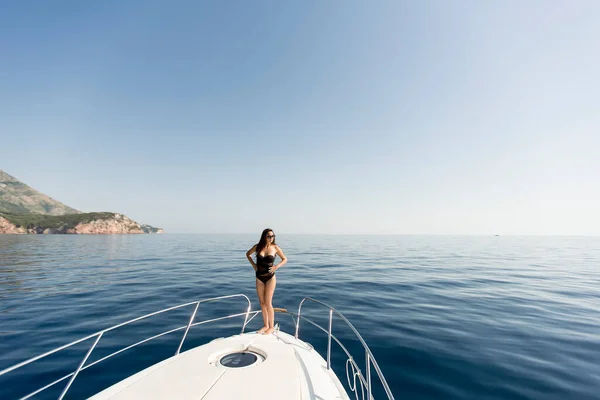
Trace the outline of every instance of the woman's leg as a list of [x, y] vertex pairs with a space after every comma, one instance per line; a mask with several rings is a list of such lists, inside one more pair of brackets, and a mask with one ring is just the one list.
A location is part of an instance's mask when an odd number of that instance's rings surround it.
[[267, 311], [269, 316], [268, 319], [268, 324], [269, 322], [268, 329], [263, 334], [268, 334], [273, 333], [274, 329], [274, 309], [272, 303], [274, 292], [276, 285], [276, 278], [274, 275], [265, 285], [264, 300]]
[[268, 315], [268, 311], [265, 305], [265, 284], [258, 279], [256, 279], [256, 288], [257, 292], [262, 313], [264, 326], [257, 332], [262, 333], [268, 329], [269, 325]]

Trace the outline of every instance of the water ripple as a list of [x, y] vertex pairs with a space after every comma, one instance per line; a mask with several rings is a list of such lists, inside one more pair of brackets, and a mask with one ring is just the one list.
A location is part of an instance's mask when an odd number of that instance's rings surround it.
[[[330, 303], [347, 316], [367, 341], [397, 398], [508, 399], [600, 399], [600, 238], [570, 237], [319, 236], [303, 235], [286, 236], [280, 232], [277, 239], [290, 261], [279, 273], [274, 305], [294, 310], [305, 295]], [[248, 235], [0, 236], [0, 369], [116, 323], [173, 305], [208, 297], [241, 292], [250, 295], [256, 307], [253, 271], [244, 254], [257, 238]], [[0, 378], [3, 399], [18, 397], [21, 389], [32, 385], [32, 376], [44, 377], [70, 372], [85, 351], [83, 347], [13, 375], [10, 381]], [[150, 359], [161, 350], [158, 344], [106, 366], [101, 382], [73, 387], [72, 397], [85, 397]], [[101, 351], [143, 339], [144, 333], [186, 320], [189, 311], [184, 310], [106, 337]], [[340, 319], [334, 320], [334, 333], [345, 342], [357, 360], [364, 360], [361, 346]], [[217, 316], [243, 304], [236, 302], [200, 308], [203, 317]], [[325, 326], [327, 322], [327, 310], [315, 305], [306, 305], [306, 314]], [[326, 342], [323, 335], [304, 326], [302, 332], [319, 346]], [[213, 333], [211, 329], [199, 327], [195, 332]], [[375, 383], [375, 394], [381, 399], [381, 388]]]

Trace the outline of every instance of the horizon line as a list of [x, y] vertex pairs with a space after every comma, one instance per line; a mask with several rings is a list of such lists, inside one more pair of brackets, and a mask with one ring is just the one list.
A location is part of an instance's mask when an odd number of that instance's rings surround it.
[[[312, 236], [475, 236], [500, 237], [504, 236], [513, 237], [525, 236], [532, 237], [546, 236], [561, 237], [600, 237], [600, 234], [572, 234], [552, 233], [548, 234], [534, 233], [495, 234], [464, 233], [300, 233], [297, 232], [293, 233], [284, 233], [285, 236], [301, 235]], [[159, 235], [250, 235], [261, 234], [254, 232], [196, 232], [192, 233], [186, 232], [165, 232]]]

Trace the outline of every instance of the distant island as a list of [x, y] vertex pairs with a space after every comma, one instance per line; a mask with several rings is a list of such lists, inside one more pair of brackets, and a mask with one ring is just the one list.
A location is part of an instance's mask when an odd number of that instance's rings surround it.
[[1, 170], [0, 171], [0, 234], [132, 234], [165, 233], [162, 229], [139, 223], [130, 219], [122, 214], [110, 212], [97, 212], [85, 213], [70, 207], [39, 192]]

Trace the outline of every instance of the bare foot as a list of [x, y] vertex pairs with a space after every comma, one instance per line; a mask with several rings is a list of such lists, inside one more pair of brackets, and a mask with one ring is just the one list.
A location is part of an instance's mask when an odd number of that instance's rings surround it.
[[259, 334], [263, 334], [268, 328], [265, 326], [264, 326], [259, 330], [256, 332]]
[[265, 335], [272, 334], [274, 332], [274, 328], [272, 327], [270, 328], [269, 328], [262, 334]]

